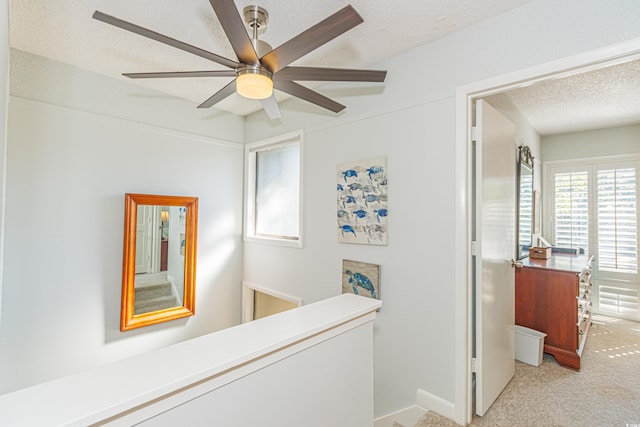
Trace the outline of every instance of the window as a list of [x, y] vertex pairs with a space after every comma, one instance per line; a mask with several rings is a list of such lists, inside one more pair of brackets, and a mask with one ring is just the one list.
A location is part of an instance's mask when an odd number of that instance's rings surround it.
[[638, 271], [637, 242], [636, 180], [636, 168], [621, 168], [618, 169], [597, 170], [597, 211], [598, 223], [597, 227], [598, 245], [598, 262], [600, 270], [634, 273]]
[[281, 245], [301, 247], [301, 196], [301, 163], [302, 131], [247, 145], [245, 152], [246, 168], [246, 193], [245, 238], [249, 240], [274, 243]]
[[556, 173], [554, 177], [554, 195], [555, 199], [554, 208], [555, 240], [557, 246], [582, 248], [588, 251], [589, 229], [588, 192], [588, 173], [585, 171]]
[[557, 246], [576, 247], [584, 248], [586, 252], [597, 255], [598, 270], [616, 273], [638, 274], [638, 226], [637, 203], [638, 194], [637, 181], [638, 171], [640, 163], [636, 161], [600, 162], [596, 159], [584, 164], [553, 166], [549, 168], [549, 181], [551, 185], [552, 203], [553, 237]]
[[533, 230], [533, 202], [534, 198], [533, 189], [533, 173], [522, 173], [520, 179], [519, 218], [519, 229], [518, 233], [519, 239], [518, 245], [526, 251], [531, 246], [531, 237]]
[[551, 224], [545, 224], [546, 231], [558, 246], [583, 247], [586, 253], [595, 255], [593, 312], [636, 320], [640, 320], [640, 276], [638, 266], [638, 237], [639, 219], [637, 205], [640, 190], [637, 183], [640, 169], [640, 158], [636, 156], [620, 156], [620, 158], [598, 158], [572, 162], [561, 161], [544, 164], [547, 169], [548, 196]]

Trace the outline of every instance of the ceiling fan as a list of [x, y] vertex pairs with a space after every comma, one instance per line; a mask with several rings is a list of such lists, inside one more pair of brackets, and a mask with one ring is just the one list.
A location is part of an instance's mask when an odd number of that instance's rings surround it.
[[197, 108], [209, 108], [236, 92], [247, 98], [258, 99], [271, 119], [280, 118], [280, 111], [273, 93], [274, 88], [334, 112], [340, 112], [344, 106], [319, 93], [297, 83], [295, 81], [340, 81], [383, 82], [387, 71], [290, 66], [291, 63], [363, 22], [363, 18], [349, 5], [274, 49], [264, 41], [258, 39], [259, 32], [264, 32], [268, 21], [268, 11], [258, 6], [248, 6], [243, 9], [244, 20], [253, 32], [251, 39], [233, 0], [209, 0], [237, 57], [237, 61], [232, 60], [98, 11], [94, 11], [93, 18], [106, 23], [199, 56], [229, 68], [225, 70], [128, 73], [122, 75], [131, 78], [228, 77], [235, 77], [232, 81], [202, 103]]

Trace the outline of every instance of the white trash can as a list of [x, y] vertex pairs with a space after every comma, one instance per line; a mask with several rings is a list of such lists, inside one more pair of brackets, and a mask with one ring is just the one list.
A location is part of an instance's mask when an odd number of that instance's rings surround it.
[[548, 334], [518, 325], [515, 325], [515, 359], [517, 360], [536, 367], [542, 364], [543, 357], [544, 339]]

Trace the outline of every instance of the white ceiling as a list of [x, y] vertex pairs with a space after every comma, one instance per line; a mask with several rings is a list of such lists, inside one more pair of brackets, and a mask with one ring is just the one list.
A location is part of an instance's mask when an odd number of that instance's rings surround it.
[[[12, 47], [35, 54], [193, 101], [194, 108], [229, 82], [230, 78], [209, 78], [130, 80], [120, 75], [125, 72], [172, 71], [225, 69], [219, 65], [185, 52], [95, 20], [90, 17], [97, 10], [234, 60], [235, 55], [208, 0], [11, 0], [10, 42]], [[267, 32], [260, 37], [276, 47], [350, 3], [364, 19], [363, 23], [300, 59], [294, 65], [352, 68], [368, 68], [386, 59], [524, 4], [532, 0], [350, 0], [236, 0], [239, 13], [246, 5], [257, 4], [265, 8], [270, 16]], [[241, 115], [246, 115], [260, 108], [260, 103], [232, 95], [215, 107]], [[281, 100], [288, 97], [278, 91], [277, 98]], [[368, 83], [352, 83], [359, 86]]]
[[[124, 72], [173, 71], [223, 69], [220, 65], [171, 47], [92, 19], [93, 11], [98, 10], [231, 59], [235, 56], [208, 0], [11, 0], [10, 42], [12, 47], [31, 53], [192, 101], [194, 108], [226, 84], [230, 78], [209, 78], [130, 80], [120, 75]], [[235, 0], [239, 11], [248, 5], [257, 4], [269, 12], [270, 20], [266, 33], [260, 37], [276, 47], [350, 3], [364, 19], [363, 23], [300, 59], [294, 65], [352, 68], [375, 68], [376, 64], [409, 50], [527, 3], [533, 0], [350, 0]], [[539, 133], [545, 134], [631, 123], [640, 121], [640, 71], [638, 61], [564, 79], [549, 80], [535, 85], [511, 91], [507, 94]], [[232, 95], [215, 107], [240, 115], [249, 114], [261, 108], [259, 102]], [[281, 101], [289, 96], [276, 92], [277, 98]]]

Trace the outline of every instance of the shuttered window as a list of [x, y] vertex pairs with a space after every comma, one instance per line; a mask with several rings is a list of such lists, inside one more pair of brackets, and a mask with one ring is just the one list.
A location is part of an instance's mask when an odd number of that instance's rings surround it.
[[638, 290], [633, 288], [632, 286], [627, 288], [604, 285], [598, 287], [598, 311], [604, 313], [618, 317], [629, 318], [636, 320], [640, 318], [638, 309], [639, 303]]
[[593, 312], [636, 320], [640, 320], [640, 274], [638, 252], [638, 232], [640, 225], [637, 204], [640, 194], [638, 179], [640, 175], [640, 155], [630, 155], [617, 158], [594, 158], [575, 161], [560, 161], [546, 164], [547, 172], [549, 217], [551, 221], [545, 229], [557, 246], [584, 247], [586, 254], [595, 255], [593, 298]]
[[520, 178], [519, 219], [519, 247], [527, 249], [531, 244], [531, 237], [533, 229], [533, 202], [534, 198], [533, 189], [533, 173], [523, 173]]
[[578, 171], [574, 172], [555, 173], [554, 177], [554, 208], [555, 242], [557, 246], [588, 249], [589, 237], [589, 198], [588, 171]]
[[635, 168], [622, 168], [618, 169], [597, 170], [597, 230], [598, 246], [597, 251], [600, 270], [614, 271], [626, 273], [637, 273], [638, 269], [637, 242], [637, 225], [636, 188], [637, 177]]

